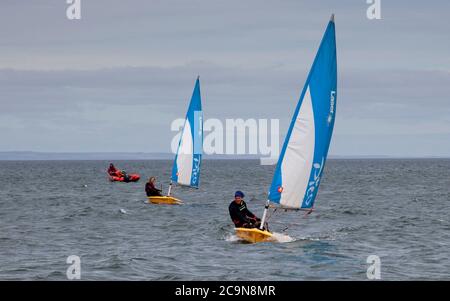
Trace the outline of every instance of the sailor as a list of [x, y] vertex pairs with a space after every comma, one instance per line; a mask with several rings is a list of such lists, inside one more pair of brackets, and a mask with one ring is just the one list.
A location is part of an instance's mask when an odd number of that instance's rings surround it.
[[161, 196], [162, 194], [161, 195], [162, 190], [156, 188], [155, 186], [156, 178], [151, 176], [145, 186], [145, 190], [148, 197], [151, 196]]
[[234, 200], [230, 203], [229, 208], [230, 217], [235, 225], [235, 227], [252, 228], [256, 228], [260, 227], [261, 221], [258, 217], [248, 210], [247, 205], [243, 199], [245, 194], [241, 191], [236, 191], [235, 194]]
[[110, 163], [109, 167], [107, 172], [108, 172], [109, 175], [114, 176], [119, 176], [116, 174], [120, 171], [112, 164], [114, 163]]
[[127, 183], [130, 182], [130, 178], [126, 171], [124, 169], [123, 171], [122, 169], [121, 174], [123, 178], [123, 181]]

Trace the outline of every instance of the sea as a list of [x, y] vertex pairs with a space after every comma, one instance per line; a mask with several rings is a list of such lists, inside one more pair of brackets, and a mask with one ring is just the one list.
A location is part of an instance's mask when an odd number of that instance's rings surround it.
[[82, 280], [318, 280], [373, 280], [374, 269], [381, 280], [450, 280], [450, 159], [329, 159], [326, 165], [313, 212], [271, 210], [269, 227], [275, 234], [276, 241], [256, 244], [245, 243], [237, 238], [227, 210], [236, 190], [243, 190], [249, 210], [261, 217], [275, 166], [260, 165], [259, 160], [203, 160], [199, 189], [173, 186], [173, 194], [185, 203], [179, 206], [155, 205], [147, 203], [144, 186], [150, 176], [157, 176], [157, 185], [167, 192], [172, 162], [163, 160], [129, 161], [114, 161], [118, 168], [141, 175], [141, 181], [134, 183], [110, 182], [105, 173], [110, 161], [0, 161], [0, 280], [67, 280], [68, 273], [75, 262], [79, 263], [79, 275]]

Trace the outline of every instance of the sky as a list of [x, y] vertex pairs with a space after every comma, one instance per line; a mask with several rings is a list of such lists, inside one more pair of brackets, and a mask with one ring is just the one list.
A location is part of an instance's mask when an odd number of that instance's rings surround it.
[[337, 156], [365, 156], [376, 155], [411, 157], [434, 156], [450, 156], [450, 1], [381, 0], [381, 20], [368, 20], [366, 0], [229, 0], [225, 1], [213, 0], [81, 0], [81, 20], [69, 20], [66, 16], [66, 0], [1, 0], [0, 5], [0, 151], [81, 152], [169, 152], [174, 133], [170, 127], [173, 120], [184, 117], [197, 75], [201, 75], [201, 91], [205, 118], [280, 119], [280, 140], [286, 131], [331, 13], [335, 13], [338, 63], [338, 90], [336, 120], [329, 154]]

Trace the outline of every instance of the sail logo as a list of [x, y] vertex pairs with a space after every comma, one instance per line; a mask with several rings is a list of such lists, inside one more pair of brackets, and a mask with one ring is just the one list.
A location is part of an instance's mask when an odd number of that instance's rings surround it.
[[203, 133], [203, 112], [201, 111], [194, 111], [194, 130], [193, 134], [197, 137], [193, 137], [194, 141], [194, 154], [202, 154]]
[[314, 177], [312, 181], [309, 181], [307, 191], [306, 190], [305, 203], [306, 207], [309, 207], [313, 199], [315, 190], [318, 188], [323, 168], [324, 164], [324, 157], [322, 157], [322, 159], [321, 163], [314, 163], [313, 165]]
[[202, 137], [203, 135], [203, 118], [202, 114], [199, 114], [198, 119], [198, 128], [197, 133], [199, 137]]
[[199, 156], [194, 156], [193, 160], [193, 164], [191, 178], [191, 185], [197, 185], [200, 171], [200, 160]]
[[330, 101], [330, 110], [329, 115], [327, 119], [328, 124], [330, 124], [332, 122], [334, 114], [335, 106], [335, 101], [336, 91], [331, 90]]

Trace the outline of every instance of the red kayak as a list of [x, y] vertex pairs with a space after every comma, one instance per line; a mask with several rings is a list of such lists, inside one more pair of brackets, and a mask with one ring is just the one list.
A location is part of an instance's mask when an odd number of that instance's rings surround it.
[[125, 177], [122, 172], [119, 171], [115, 173], [110, 173], [109, 176], [110, 181], [129, 182], [135, 182], [139, 181], [140, 177], [140, 175], [138, 174], [127, 174]]

